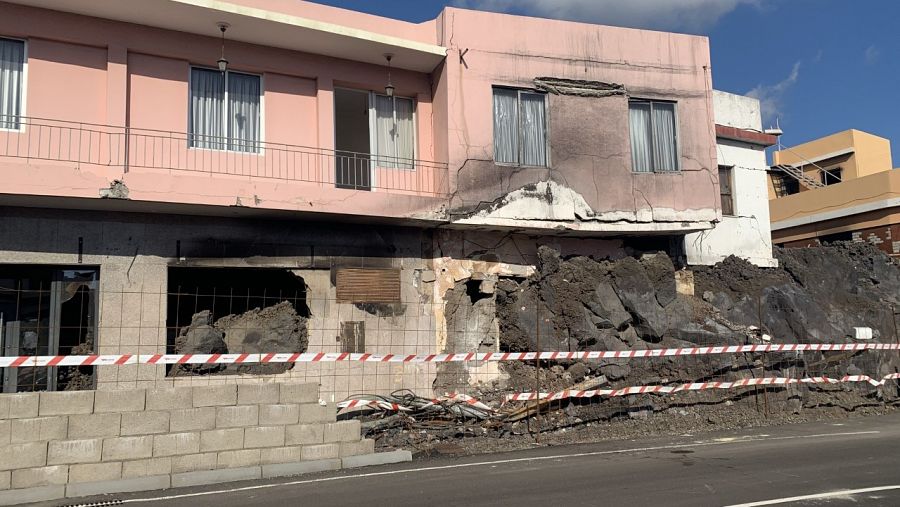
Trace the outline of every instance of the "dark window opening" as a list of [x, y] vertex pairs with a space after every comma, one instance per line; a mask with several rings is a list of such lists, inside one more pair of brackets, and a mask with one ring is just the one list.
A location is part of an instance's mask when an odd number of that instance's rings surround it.
[[[310, 315], [307, 299], [307, 288], [304, 279], [285, 269], [251, 268], [191, 268], [171, 267], [168, 274], [167, 314], [167, 352], [179, 354], [262, 353], [304, 352], [308, 345], [307, 321]], [[220, 373], [245, 373], [264, 374], [281, 373], [292, 367], [288, 362], [245, 365], [180, 365], [169, 369], [169, 375]]]
[[[99, 273], [98, 268], [23, 265], [8, 265], [0, 267], [0, 339], [4, 356], [28, 355], [88, 355], [96, 352], [99, 299], [98, 287]], [[2, 376], [3, 392], [93, 389], [95, 384], [94, 367], [25, 367], [4, 369]]]
[[724, 166], [720, 165], [718, 169], [720, 193], [722, 206], [722, 213], [727, 216], [734, 215], [733, 182], [733, 168], [729, 166]]
[[825, 235], [819, 237], [819, 241], [822, 243], [828, 243], [848, 241], [853, 241], [853, 234], [851, 230], [846, 232], [836, 233]]
[[821, 171], [821, 182], [827, 186], [836, 184], [842, 182], [842, 168], [838, 167]]
[[777, 197], [782, 197], [795, 194], [800, 192], [800, 185], [799, 181], [787, 175], [781, 174], [773, 174], [773, 185]]

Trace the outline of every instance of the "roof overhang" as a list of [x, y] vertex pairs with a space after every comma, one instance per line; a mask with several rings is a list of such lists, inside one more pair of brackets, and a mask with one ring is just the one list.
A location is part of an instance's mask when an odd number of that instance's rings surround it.
[[777, 140], [776, 136], [752, 130], [744, 129], [718, 124], [715, 125], [717, 138], [738, 141], [759, 146], [766, 147], [776, 144]]
[[13, 3], [95, 17], [209, 36], [218, 37], [219, 33], [216, 23], [222, 21], [230, 23], [227, 35], [230, 40], [311, 53], [381, 65], [385, 64], [384, 53], [393, 53], [392, 66], [419, 72], [431, 72], [446, 56], [446, 48], [440, 46], [267, 10], [250, 7], [219, 0], [146, 0], [134, 1], [112, 0], [2, 0]]

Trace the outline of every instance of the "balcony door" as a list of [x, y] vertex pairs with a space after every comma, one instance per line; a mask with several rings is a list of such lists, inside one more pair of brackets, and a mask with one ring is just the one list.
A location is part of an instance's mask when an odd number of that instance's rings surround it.
[[[337, 88], [335, 92], [335, 181], [337, 187], [370, 191], [375, 182], [376, 169], [415, 171], [415, 104], [412, 98], [382, 95], [366, 91]], [[382, 188], [391, 188], [392, 179], [381, 182]]]
[[338, 188], [346, 188], [360, 190], [371, 190], [372, 177], [370, 117], [370, 92], [340, 88], [336, 88], [335, 93], [335, 183]]

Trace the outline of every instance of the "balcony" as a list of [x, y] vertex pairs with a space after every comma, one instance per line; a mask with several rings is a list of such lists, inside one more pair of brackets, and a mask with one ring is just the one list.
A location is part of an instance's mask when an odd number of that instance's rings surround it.
[[[298, 193], [312, 196], [353, 191], [369, 194], [385, 194], [440, 199], [448, 196], [448, 164], [422, 160], [402, 159], [367, 154], [264, 142], [236, 146], [233, 140], [204, 137], [201, 141], [185, 133], [132, 128], [26, 117], [0, 118], [0, 161], [7, 165], [18, 163], [69, 167], [102, 175], [107, 182], [124, 176], [161, 177], [188, 175], [215, 178], [216, 185], [228, 179], [265, 184], [272, 188], [283, 187], [286, 182]], [[224, 148], [210, 149], [192, 147], [197, 144]], [[165, 188], [158, 179], [155, 188]], [[303, 192], [305, 186], [310, 194]]]

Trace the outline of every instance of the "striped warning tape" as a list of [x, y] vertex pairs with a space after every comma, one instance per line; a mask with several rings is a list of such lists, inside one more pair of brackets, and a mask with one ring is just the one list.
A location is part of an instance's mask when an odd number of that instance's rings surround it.
[[886, 375], [881, 380], [865, 375], [850, 375], [839, 378], [821, 377], [792, 378], [786, 377], [751, 378], [732, 381], [689, 383], [669, 386], [655, 385], [624, 387], [617, 389], [571, 390], [548, 393], [536, 393], [530, 392], [510, 394], [506, 396], [506, 401], [529, 401], [537, 399], [561, 400], [568, 398], [584, 398], [602, 396], [614, 397], [637, 394], [670, 394], [686, 391], [694, 391], [712, 389], [727, 389], [751, 386], [779, 386], [799, 384], [834, 384], [854, 382], [866, 382], [874, 386], [883, 386], [887, 381], [900, 379], [900, 373]]
[[483, 361], [579, 360], [592, 359], [617, 359], [746, 353], [764, 353], [826, 351], [900, 350], [900, 344], [872, 343], [848, 343], [844, 344], [777, 344], [714, 346], [610, 351], [475, 353], [401, 355], [396, 354], [344, 353], [333, 352], [213, 354], [132, 354], [45, 356], [0, 356], [0, 368], [66, 366], [126, 365], [133, 364], [243, 364], [266, 363], [354, 362], [425, 363]]
[[[410, 411], [412, 409], [395, 402], [391, 402], [378, 398], [356, 398], [358, 399], [347, 400], [337, 403], [337, 407], [343, 409], [357, 408], [368, 406], [379, 408], [392, 411]], [[424, 409], [428, 407], [452, 401], [461, 402], [483, 410], [492, 411], [495, 410], [475, 398], [461, 393], [452, 393], [438, 398], [432, 399], [428, 402], [416, 407], [418, 409]]]

